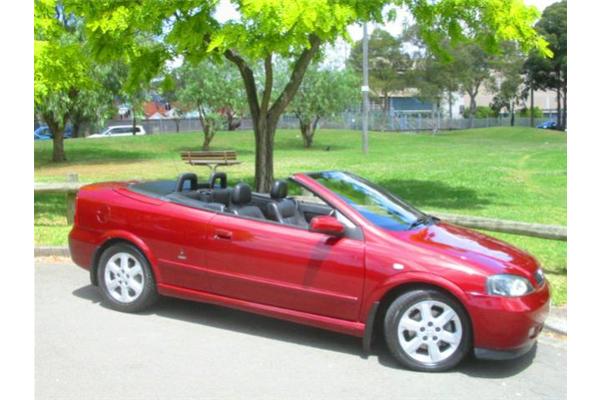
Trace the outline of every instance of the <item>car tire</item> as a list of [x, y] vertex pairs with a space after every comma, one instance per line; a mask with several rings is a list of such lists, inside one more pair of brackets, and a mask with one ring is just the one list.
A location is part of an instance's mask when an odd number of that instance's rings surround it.
[[471, 326], [469, 317], [460, 303], [450, 296], [441, 291], [433, 289], [420, 289], [406, 292], [395, 299], [386, 310], [384, 321], [384, 334], [387, 345], [392, 355], [403, 366], [416, 371], [439, 372], [452, 368], [462, 361], [471, 349]]
[[99, 286], [103, 299], [115, 310], [132, 313], [141, 311], [153, 305], [158, 299], [158, 295], [152, 271], [149, 263], [141, 251], [131, 244], [119, 243], [106, 248], [101, 255], [97, 271], [97, 275]]

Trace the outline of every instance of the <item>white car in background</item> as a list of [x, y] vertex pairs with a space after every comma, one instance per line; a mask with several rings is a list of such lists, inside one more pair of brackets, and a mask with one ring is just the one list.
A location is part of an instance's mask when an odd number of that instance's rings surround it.
[[[116, 126], [112, 126], [108, 128], [104, 131], [100, 133], [90, 135], [88, 138], [118, 137], [123, 136], [130, 136], [134, 135], [133, 125], [120, 125]], [[143, 126], [135, 126], [135, 135], [147, 135], [143, 127]]]

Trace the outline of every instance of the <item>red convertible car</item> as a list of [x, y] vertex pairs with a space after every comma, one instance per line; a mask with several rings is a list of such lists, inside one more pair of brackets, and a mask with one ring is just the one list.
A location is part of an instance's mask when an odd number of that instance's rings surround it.
[[472, 351], [478, 358], [505, 359], [520, 356], [531, 349], [548, 313], [549, 287], [538, 262], [530, 255], [494, 238], [446, 223], [421, 212], [383, 188], [348, 172], [336, 171], [296, 174], [286, 181], [275, 181], [270, 194], [254, 193], [245, 182], [228, 187], [226, 174], [217, 171], [207, 182], [199, 182], [196, 174], [183, 174], [175, 181], [100, 183], [82, 187], [77, 197], [75, 223], [68, 240], [74, 262], [90, 272], [91, 283], [98, 286], [105, 301], [117, 311], [136, 312], [151, 305], [161, 295], [218, 304], [361, 337], [367, 352], [375, 335], [384, 339], [392, 355], [402, 366], [423, 371], [440, 371], [453, 367]]

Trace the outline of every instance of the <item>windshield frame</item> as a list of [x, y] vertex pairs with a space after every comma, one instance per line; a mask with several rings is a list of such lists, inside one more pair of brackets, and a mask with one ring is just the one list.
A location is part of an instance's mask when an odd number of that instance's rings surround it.
[[[411, 231], [419, 226], [437, 222], [434, 218], [411, 205], [398, 196], [383, 187], [357, 175], [346, 171], [331, 170], [307, 173], [306, 175], [318, 184], [332, 193], [353, 211], [363, 220], [379, 229], [395, 231]], [[365, 212], [364, 206], [359, 205], [351, 201], [333, 187], [326, 184], [322, 179], [331, 174], [338, 174], [366, 188], [366, 190], [356, 190], [368, 198], [383, 211], [391, 215], [389, 218], [382, 214]], [[394, 223], [382, 224], [383, 218]], [[398, 219], [399, 214], [404, 218], [403, 222]], [[375, 220], [374, 216], [380, 218], [379, 223]], [[349, 183], [347, 179], [338, 179]], [[390, 212], [390, 204], [392, 209], [395, 213]]]

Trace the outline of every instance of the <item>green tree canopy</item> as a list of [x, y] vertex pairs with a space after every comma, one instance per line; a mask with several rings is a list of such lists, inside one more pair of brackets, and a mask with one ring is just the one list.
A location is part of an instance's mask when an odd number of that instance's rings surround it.
[[490, 106], [497, 114], [504, 109], [508, 111], [511, 117], [511, 126], [514, 126], [515, 120], [515, 112], [516, 108], [526, 97], [527, 91], [523, 90], [525, 81], [522, 73], [525, 56], [514, 43], [506, 42], [503, 46], [502, 56], [497, 58], [493, 63], [493, 68], [497, 75], [497, 79], [492, 83], [491, 87], [496, 93]]
[[536, 90], [555, 90], [557, 95], [558, 117], [558, 125], [562, 128], [566, 127], [567, 91], [567, 0], [562, 0], [545, 8], [541, 18], [535, 26], [540, 35], [549, 43], [548, 48], [553, 53], [553, 57], [545, 57], [532, 50], [525, 64], [524, 68], [527, 78], [527, 86]]
[[179, 104], [186, 110], [197, 110], [203, 128], [204, 136], [203, 149], [208, 150], [217, 129], [221, 129], [228, 116], [228, 111], [242, 114], [245, 103], [241, 94], [243, 90], [243, 85], [238, 73], [230, 66], [219, 65], [206, 60], [200, 63], [186, 62], [171, 73], [176, 86], [176, 96]]
[[319, 119], [328, 116], [333, 116], [345, 110], [360, 100], [360, 92], [356, 89], [360, 84], [360, 80], [351, 70], [335, 70], [319, 69], [316, 65], [309, 68], [295, 97], [290, 106], [291, 110], [298, 119], [305, 147], [311, 147]]
[[34, 7], [34, 104], [36, 111], [48, 126], [53, 135], [53, 161], [60, 162], [66, 159], [64, 152], [63, 142], [64, 130], [71, 112], [81, 92], [95, 87], [96, 83], [91, 77], [90, 70], [91, 66], [89, 57], [86, 53], [77, 29], [77, 21], [67, 14], [60, 3], [52, 0], [35, 0]]
[[[442, 37], [450, 37], [458, 41], [470, 38], [493, 50], [497, 43], [504, 40], [517, 40], [526, 48], [545, 48], [545, 41], [538, 36], [532, 25], [539, 12], [533, 7], [525, 6], [522, 0], [471, 0], [457, 4], [457, 0], [441, 0], [434, 2], [422, 0], [370, 1], [340, 0], [233, 0], [233, 4], [239, 14], [238, 18], [225, 21], [217, 20], [215, 11], [219, 1], [143, 0], [132, 2], [109, 0], [86, 2], [71, 0], [72, 9], [85, 19], [89, 39], [97, 57], [107, 59], [126, 54], [130, 60], [140, 64], [138, 77], [146, 75], [148, 81], [161, 60], [178, 55], [194, 60], [201, 60], [206, 57], [225, 58], [236, 65], [243, 80], [255, 135], [255, 177], [258, 191], [268, 191], [273, 178], [273, 153], [274, 137], [278, 120], [293, 98], [312, 59], [320, 52], [322, 44], [335, 41], [339, 36], [348, 38], [346, 29], [351, 24], [363, 21], [383, 22], [389, 4], [402, 5], [412, 14], [416, 22], [422, 29], [424, 38], [434, 49]], [[283, 89], [276, 97], [272, 96], [273, 82], [273, 59], [276, 55], [293, 59], [291, 73]], [[265, 78], [263, 88], [258, 92], [256, 68], [263, 68]], [[147, 46], [142, 50], [138, 45], [141, 39], [153, 41], [157, 46]]]
[[[376, 97], [383, 96], [383, 110], [386, 115], [389, 109], [389, 97], [392, 92], [406, 89], [409, 83], [407, 72], [412, 66], [410, 55], [402, 50], [403, 42], [402, 38], [396, 38], [386, 31], [379, 29], [375, 29], [369, 37], [368, 66], [369, 70], [369, 86], [375, 93]], [[362, 41], [358, 41], [353, 45], [348, 62], [356, 72], [362, 73]]]

